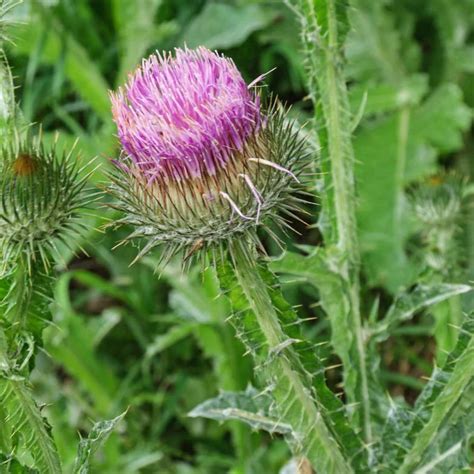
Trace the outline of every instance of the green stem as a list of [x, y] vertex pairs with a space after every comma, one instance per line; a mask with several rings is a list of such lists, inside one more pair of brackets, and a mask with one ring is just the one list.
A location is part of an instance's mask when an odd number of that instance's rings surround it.
[[458, 335], [459, 329], [462, 323], [463, 315], [462, 311], [461, 300], [458, 295], [438, 304], [431, 310], [434, 317], [434, 334], [436, 341], [436, 358], [438, 365], [443, 366], [446, 360], [448, 353], [452, 351], [455, 346]]
[[12, 134], [12, 125], [14, 121], [15, 110], [14, 86], [11, 72], [5, 55], [3, 49], [0, 48], [0, 137], [7, 139], [11, 138]]
[[15, 302], [14, 305], [8, 315], [8, 317], [12, 325], [16, 325], [17, 329], [15, 330], [23, 330], [26, 324], [27, 316], [31, 301], [33, 292], [33, 277], [29, 274], [26, 261], [22, 256], [19, 256], [13, 278], [13, 293], [10, 299]]
[[[401, 225], [401, 221], [403, 210], [403, 194], [405, 179], [405, 174], [407, 155], [408, 138], [410, 125], [410, 107], [405, 107], [399, 111], [398, 138], [398, 146], [396, 163], [395, 178], [396, 185], [395, 188], [395, 194], [394, 225], [393, 229], [400, 234], [403, 230]], [[402, 241], [401, 234], [398, 240]]]
[[[338, 20], [335, 0], [328, 0], [321, 2], [314, 0], [307, 0], [303, 9], [306, 20], [312, 23], [310, 30], [313, 35], [312, 41], [305, 34], [309, 52], [316, 58], [311, 61], [312, 75], [318, 88], [324, 116], [326, 120], [325, 127], [329, 171], [327, 181], [326, 192], [332, 192], [333, 198], [325, 201], [333, 207], [325, 210], [335, 222], [335, 232], [325, 233], [326, 244], [336, 244], [341, 256], [340, 274], [348, 286], [348, 301], [349, 313], [347, 319], [347, 326], [341, 330], [353, 335], [354, 340], [350, 358], [342, 357], [344, 368], [345, 386], [349, 402], [355, 402], [360, 406], [361, 420], [365, 441], [369, 444], [372, 440], [370, 417], [370, 402], [364, 338], [360, 310], [360, 293], [359, 270], [360, 260], [355, 207], [354, 155], [351, 140], [351, 127], [347, 89], [341, 67], [342, 59], [340, 53], [342, 41], [338, 29]], [[349, 382], [355, 365], [355, 383]], [[342, 329], [333, 327], [334, 332]], [[331, 320], [334, 327], [335, 318]]]
[[295, 351], [291, 346], [293, 342], [285, 334], [280, 324], [278, 315], [271, 300], [266, 283], [262, 278], [255, 256], [255, 249], [245, 241], [237, 240], [230, 245], [236, 279], [256, 320], [258, 328], [261, 332], [263, 342], [266, 346], [266, 360], [257, 360], [257, 364], [264, 371], [266, 382], [271, 384], [272, 392], [276, 402], [278, 414], [282, 420], [292, 426], [294, 431], [293, 442], [296, 451], [306, 456], [318, 472], [339, 474], [353, 472], [351, 467], [344, 457], [337, 443], [328, 428], [312, 396], [311, 376], [305, 371]]
[[355, 215], [355, 201], [353, 163], [353, 154], [347, 117], [342, 116], [344, 112], [348, 110], [347, 92], [345, 82], [336, 64], [337, 58], [334, 54], [339, 48], [338, 31], [334, 0], [327, 0], [328, 42], [328, 48], [325, 52], [326, 58], [326, 81], [328, 88], [328, 95], [326, 107], [323, 102], [324, 111], [327, 118], [327, 128], [329, 155], [331, 166], [332, 180], [334, 188], [335, 214], [337, 226], [337, 233], [338, 245], [351, 264], [358, 265], [359, 259], [358, 242]]

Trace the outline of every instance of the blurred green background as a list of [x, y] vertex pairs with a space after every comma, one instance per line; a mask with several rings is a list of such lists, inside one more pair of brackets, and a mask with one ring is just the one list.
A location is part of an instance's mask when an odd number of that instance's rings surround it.
[[[39, 355], [33, 378], [38, 397], [43, 402], [67, 471], [75, 457], [79, 434], [86, 435], [94, 421], [111, 418], [129, 409], [124, 421], [95, 459], [94, 473], [276, 473], [291, 457], [283, 440], [255, 433], [238, 424], [225, 424], [186, 416], [196, 405], [224, 390], [242, 390], [252, 381], [251, 364], [225, 321], [230, 311], [224, 299], [217, 299], [217, 284], [210, 269], [202, 277], [197, 268], [184, 277], [178, 262], [167, 267], [159, 277], [153, 273], [156, 260], [153, 256], [129, 268], [137, 249], [125, 246], [112, 250], [126, 231], [104, 230], [104, 217], [113, 218], [111, 210], [101, 207], [89, 216], [90, 231], [82, 243], [88, 255], [65, 255], [67, 266], [56, 284], [53, 324], [46, 331], [46, 351]], [[352, 29], [347, 38], [348, 76], [352, 109], [359, 120], [354, 129], [354, 143], [357, 161], [359, 234], [363, 253], [366, 316], [376, 303], [383, 308], [393, 293], [418, 281], [466, 281], [474, 279], [474, 220], [471, 183], [451, 186], [460, 205], [448, 228], [449, 248], [438, 248], [439, 222], [422, 222], [411, 204], [411, 193], [436, 192], [439, 186], [450, 186], [453, 172], [466, 179], [473, 174], [474, 138], [470, 130], [474, 100], [474, 3], [470, 0], [357, 0], [350, 16]], [[292, 107], [291, 115], [301, 123], [313, 120], [313, 109], [305, 88], [305, 68], [300, 50], [298, 22], [290, 8], [280, 1], [128, 0], [25, 0], [11, 14], [16, 23], [11, 29], [8, 51], [24, 121], [42, 125], [45, 143], [52, 143], [59, 130], [59, 146], [68, 150], [79, 137], [77, 149], [82, 162], [98, 156], [102, 166], [93, 175], [91, 185], [100, 186], [110, 158], [115, 157], [118, 149], [108, 96], [151, 51], [203, 45], [232, 57], [248, 82], [276, 67], [266, 78], [266, 86]], [[449, 347], [450, 330], [443, 322], [443, 306], [417, 317], [416, 324], [403, 329], [384, 344], [384, 378], [391, 393], [412, 399], [431, 370], [435, 349], [433, 335]], [[318, 293], [304, 281], [285, 281], [284, 289], [289, 300], [300, 305], [301, 317], [310, 318], [305, 332], [315, 343], [328, 340], [328, 325], [318, 305]], [[297, 226], [302, 235], [294, 237], [300, 245], [320, 243], [316, 206], [308, 229]], [[331, 386], [336, 390], [341, 377], [337, 368], [327, 372]], [[459, 313], [473, 304], [468, 297], [455, 301]], [[321, 351], [332, 361], [329, 348]], [[442, 260], [431, 265], [433, 255]]]

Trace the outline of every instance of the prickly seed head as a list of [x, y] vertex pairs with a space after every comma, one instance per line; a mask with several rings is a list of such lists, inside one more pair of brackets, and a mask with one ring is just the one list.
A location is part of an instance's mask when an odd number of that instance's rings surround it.
[[182, 249], [187, 253], [223, 243], [236, 235], [255, 230], [258, 225], [271, 219], [285, 225], [283, 213], [291, 213], [297, 202], [293, 192], [300, 187], [298, 177], [307, 164], [305, 143], [285, 117], [284, 109], [275, 101], [264, 107], [253, 83], [248, 86], [232, 61], [204, 48], [177, 50], [175, 54], [153, 55], [130, 77], [127, 84], [111, 95], [113, 113], [123, 151], [118, 161], [111, 189], [125, 215], [118, 223], [131, 224], [136, 228], [130, 237], [145, 237], [147, 242], [139, 255], [162, 243], [168, 243], [168, 255]]

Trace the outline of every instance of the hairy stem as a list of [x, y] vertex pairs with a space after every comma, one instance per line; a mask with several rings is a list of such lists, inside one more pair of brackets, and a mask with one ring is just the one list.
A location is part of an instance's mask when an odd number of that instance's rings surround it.
[[351, 264], [357, 265], [359, 261], [358, 241], [356, 228], [355, 211], [355, 200], [353, 164], [353, 152], [350, 137], [350, 131], [347, 113], [348, 109], [347, 91], [344, 79], [336, 63], [338, 59], [333, 53], [339, 49], [338, 30], [334, 0], [327, 0], [328, 42], [327, 48], [324, 52], [326, 69], [323, 73], [326, 74], [326, 83], [328, 87], [328, 94], [327, 101], [323, 101], [323, 108], [326, 118], [326, 125], [328, 137], [328, 147], [334, 191], [335, 211], [338, 245]]
[[11, 323], [17, 327], [17, 330], [23, 330], [26, 324], [28, 312], [32, 297], [33, 289], [33, 277], [28, 272], [25, 259], [20, 256], [14, 274], [12, 285], [12, 293], [9, 299], [12, 301], [11, 308], [7, 316]]
[[15, 111], [14, 85], [12, 75], [5, 55], [3, 50], [0, 46], [0, 138], [10, 140], [13, 133], [12, 125], [14, 121]]
[[[395, 191], [394, 227], [394, 228], [399, 234], [402, 232], [402, 228], [400, 224], [403, 212], [403, 193], [405, 178], [405, 171], [406, 167], [408, 138], [410, 125], [410, 108], [405, 106], [399, 113], [398, 134], [398, 146], [396, 163], [395, 178], [396, 182]], [[402, 240], [401, 234], [399, 239]]]
[[[231, 245], [231, 253], [236, 281], [257, 324], [254, 331], [241, 333], [241, 337], [255, 356], [257, 365], [275, 400], [277, 413], [281, 420], [292, 426], [293, 432], [291, 443], [296, 453], [305, 455], [318, 472], [331, 473], [342, 473], [353, 472], [351, 467], [344, 457], [338, 444], [329, 430], [312, 394], [311, 375], [303, 368], [302, 363], [292, 345], [299, 342], [288, 338], [281, 325], [266, 283], [261, 275], [253, 246], [245, 241], [235, 240]], [[255, 354], [253, 340], [257, 337], [257, 330], [260, 334], [259, 345], [266, 348], [258, 347], [259, 356]]]
[[331, 225], [323, 229], [326, 245], [336, 246], [340, 255], [340, 274], [348, 286], [347, 297], [348, 315], [344, 318], [346, 327], [340, 327], [341, 318], [330, 315], [333, 333], [342, 331], [352, 335], [352, 348], [335, 348], [343, 362], [346, 395], [350, 401], [360, 407], [360, 422], [366, 443], [372, 442], [370, 418], [370, 403], [364, 341], [360, 310], [359, 250], [355, 210], [355, 201], [354, 155], [351, 140], [351, 119], [346, 84], [341, 66], [343, 62], [341, 51], [343, 40], [340, 31], [341, 17], [345, 17], [344, 4], [336, 5], [336, 0], [301, 0], [296, 3], [303, 26], [303, 38], [308, 58], [311, 94], [316, 106], [316, 119], [322, 130], [323, 157], [325, 176], [325, 192], [331, 196], [323, 200], [324, 212], [327, 216], [327, 220]]

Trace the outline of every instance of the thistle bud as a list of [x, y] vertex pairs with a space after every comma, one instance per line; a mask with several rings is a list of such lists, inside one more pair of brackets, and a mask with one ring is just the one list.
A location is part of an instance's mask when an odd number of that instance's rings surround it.
[[125, 215], [118, 223], [131, 225], [136, 229], [128, 238], [143, 237], [148, 240], [138, 257], [160, 244], [167, 244], [166, 257], [182, 250], [187, 254], [225, 244], [231, 239], [247, 233], [252, 234], [258, 225], [273, 221], [285, 226], [284, 213], [291, 214], [298, 203], [293, 191], [299, 188], [299, 176], [307, 164], [305, 146], [292, 124], [285, 120], [285, 113], [276, 101], [271, 101], [269, 106], [264, 106], [255, 86], [261, 78], [247, 85], [232, 60], [203, 48], [197, 50], [177, 49], [175, 54], [153, 55], [142, 63], [141, 67], [130, 76], [127, 84], [111, 95], [113, 114], [122, 148], [122, 152], [113, 175], [111, 189]]
[[460, 251], [457, 240], [458, 233], [463, 211], [463, 201], [466, 190], [466, 181], [453, 174], [431, 176], [427, 181], [411, 189], [410, 198], [415, 217], [421, 225], [421, 234], [424, 250], [424, 257], [427, 267], [447, 278], [454, 278], [453, 272], [460, 264]]
[[81, 227], [78, 217], [80, 208], [86, 205], [86, 196], [82, 193], [85, 183], [85, 178], [79, 179], [80, 171], [75, 164], [71, 163], [70, 156], [56, 156], [56, 151], [46, 152], [36, 140], [31, 143], [0, 149], [0, 255], [5, 267], [0, 270], [0, 274], [13, 267], [21, 257], [30, 272], [34, 262], [39, 259], [45, 268], [48, 268], [50, 259], [57, 251], [57, 245], [60, 241], [67, 246], [71, 246], [71, 236], [76, 234]]

